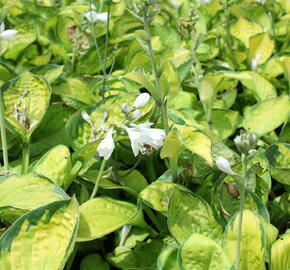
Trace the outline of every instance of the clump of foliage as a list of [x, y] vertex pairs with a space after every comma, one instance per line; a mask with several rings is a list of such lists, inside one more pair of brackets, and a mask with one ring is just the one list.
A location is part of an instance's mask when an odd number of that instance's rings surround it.
[[254, 269], [287, 270], [290, 266], [289, 200], [290, 196], [290, 124], [289, 120], [290, 66], [289, 38], [290, 24], [290, 2], [286, 0], [98, 0], [0, 0], [0, 116], [2, 163], [0, 182], [0, 269], [39, 270], [148, 269], [171, 270], [239, 270]]

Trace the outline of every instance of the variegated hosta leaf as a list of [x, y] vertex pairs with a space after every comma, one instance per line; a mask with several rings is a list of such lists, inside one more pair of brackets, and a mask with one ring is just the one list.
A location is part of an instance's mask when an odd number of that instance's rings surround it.
[[278, 240], [275, 241], [271, 247], [271, 270], [281, 270], [285, 269], [285, 270], [290, 268], [290, 255], [289, 257], [290, 251], [290, 236], [289, 229], [285, 234], [281, 235]]
[[173, 195], [170, 200], [168, 212], [168, 221], [167, 221], [169, 230], [178, 242], [181, 243], [191, 236], [193, 233], [197, 233], [216, 239], [220, 237], [222, 233], [222, 228], [216, 221], [213, 214], [212, 210], [208, 204], [203, 200], [190, 192], [183, 191], [175, 188]]
[[0, 218], [8, 222], [13, 222], [27, 211], [55, 201], [69, 199], [68, 195], [58, 186], [45, 178], [32, 173], [30, 173], [25, 175], [11, 174], [0, 178]]
[[226, 253], [223, 249], [217, 242], [210, 238], [200, 234], [195, 233], [191, 236], [180, 246], [178, 254], [178, 259], [180, 270], [199, 270], [203, 269], [212, 270], [228, 270], [232, 269], [230, 261]]
[[262, 136], [272, 131], [282, 124], [287, 118], [290, 106], [289, 105], [289, 97], [285, 95], [286, 96], [281, 96], [277, 98], [273, 98], [264, 100], [260, 102], [255, 105], [247, 112], [243, 121], [243, 126], [247, 131], [255, 133]]
[[138, 208], [134, 205], [130, 203], [106, 197], [100, 197], [91, 200], [81, 205], [80, 210], [80, 225], [79, 227], [77, 241], [87, 241], [99, 238], [114, 231], [118, 229], [124, 225], [129, 224], [136, 223], [136, 218], [138, 214]]
[[290, 144], [282, 143], [277, 143], [269, 146], [265, 151], [265, 155], [269, 162], [270, 166], [270, 172], [272, 177], [279, 182], [286, 185], [290, 185]]
[[181, 189], [189, 191], [188, 189], [183, 186], [167, 181], [161, 180], [157, 180], [152, 183], [141, 191], [140, 196], [145, 203], [155, 210], [160, 212], [165, 215], [167, 215], [168, 208], [170, 200], [174, 192], [175, 188]]
[[4, 234], [0, 239], [0, 269], [11, 270], [62, 270], [69, 256], [73, 249], [79, 221], [79, 207], [75, 198], [67, 200], [57, 201], [35, 209], [29, 212], [17, 220]]
[[20, 76], [3, 84], [1, 90], [3, 98], [5, 119], [8, 128], [17, 135], [23, 139], [21, 140], [28, 142], [32, 133], [41, 121], [48, 107], [51, 93], [50, 87], [47, 81], [44, 77], [37, 76], [27, 72]]
[[178, 245], [174, 242], [171, 243], [163, 248], [160, 253], [157, 260], [158, 270], [179, 270], [177, 259]]
[[[243, 216], [242, 231], [241, 249], [240, 256], [240, 269], [243, 270], [251, 269], [260, 270], [265, 270], [264, 255], [265, 250], [266, 246], [266, 237], [261, 223], [256, 215], [249, 210], [244, 210]], [[239, 213], [233, 218], [231, 219], [227, 226], [226, 230], [224, 234], [223, 246], [227, 253], [232, 263], [236, 263], [236, 255], [237, 243], [238, 227]]]
[[71, 173], [72, 167], [70, 151], [68, 147], [64, 145], [57, 145], [49, 151], [40, 159], [38, 161], [33, 168], [33, 171], [48, 178], [66, 190], [71, 183]]

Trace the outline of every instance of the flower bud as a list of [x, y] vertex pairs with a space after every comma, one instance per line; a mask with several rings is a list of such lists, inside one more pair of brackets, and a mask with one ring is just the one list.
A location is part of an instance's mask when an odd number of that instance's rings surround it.
[[236, 173], [232, 171], [231, 165], [230, 164], [227, 159], [223, 158], [225, 157], [218, 156], [220, 157], [217, 157], [216, 161], [216, 165], [218, 168], [220, 170], [230, 175], [235, 175]]
[[142, 111], [140, 110], [136, 110], [132, 113], [132, 117], [135, 119], [137, 119], [141, 117], [142, 113]]
[[119, 246], [123, 246], [130, 231], [132, 226], [130, 225], [125, 225], [122, 227], [121, 236], [120, 242]]
[[124, 103], [121, 108], [121, 111], [126, 114], [130, 112], [131, 108], [129, 107], [127, 103]]
[[247, 133], [243, 132], [243, 134], [241, 131], [241, 135], [237, 136], [234, 140], [234, 142], [237, 148], [241, 153], [248, 154], [250, 150], [255, 148], [257, 138], [255, 134], [251, 133]]
[[150, 94], [146, 93], [141, 93], [143, 94], [138, 95], [133, 105], [134, 108], [138, 108], [144, 106], [149, 102], [150, 98]]

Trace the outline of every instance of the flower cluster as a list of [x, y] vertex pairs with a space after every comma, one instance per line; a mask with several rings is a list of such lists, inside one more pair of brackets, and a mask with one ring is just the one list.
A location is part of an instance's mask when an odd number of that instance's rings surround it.
[[[126, 131], [129, 137], [131, 143], [132, 151], [136, 157], [140, 152], [143, 154], [150, 154], [153, 149], [159, 149], [163, 145], [166, 135], [165, 130], [150, 127], [154, 124], [152, 123], [147, 123], [137, 124], [131, 123], [128, 125], [123, 127]], [[136, 99], [131, 108], [126, 102], [122, 107], [122, 111], [127, 114], [132, 113], [135, 119], [140, 117], [142, 113], [141, 110], [135, 110], [144, 106], [148, 103], [150, 99], [150, 95], [147, 93], [141, 93]], [[110, 129], [107, 133], [104, 139], [102, 140], [97, 149], [99, 156], [100, 156], [107, 160], [109, 159], [115, 147], [114, 144], [113, 133], [113, 129]], [[88, 119], [87, 115], [83, 115], [85, 120], [90, 123], [90, 120]]]

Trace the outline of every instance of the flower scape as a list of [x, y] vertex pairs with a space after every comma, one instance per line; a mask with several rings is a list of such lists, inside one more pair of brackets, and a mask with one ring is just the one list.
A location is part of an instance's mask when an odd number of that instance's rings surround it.
[[290, 2], [285, 0], [35, 0], [0, 0], [0, 167], [0, 270], [153, 270], [290, 270], [290, 100]]

